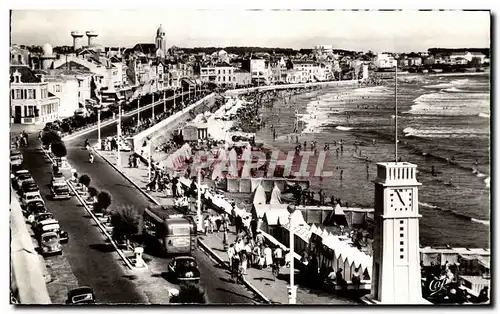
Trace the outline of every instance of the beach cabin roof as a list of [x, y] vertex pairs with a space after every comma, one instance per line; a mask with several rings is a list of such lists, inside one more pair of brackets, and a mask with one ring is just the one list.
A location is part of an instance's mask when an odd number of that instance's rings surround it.
[[311, 233], [316, 233], [314, 232], [318, 229], [317, 228], [315, 224], [312, 224], [310, 228]]
[[263, 220], [264, 221], [266, 221], [267, 225], [271, 226], [272, 225], [278, 225], [279, 221], [283, 221], [283, 218], [287, 218], [289, 214], [287, 210], [286, 209], [282, 210], [280, 209], [276, 209], [278, 210], [270, 210], [264, 213]]
[[281, 191], [275, 183], [274, 186], [273, 191], [272, 189], [271, 195], [270, 204], [280, 204], [282, 203], [281, 198]]
[[259, 184], [255, 190], [254, 192], [253, 199], [253, 204], [266, 204], [266, 196], [264, 188]]
[[258, 218], [263, 218], [264, 214], [269, 211], [279, 211], [283, 213], [288, 213], [287, 209], [288, 205], [289, 204], [255, 204], [253, 205], [255, 213], [256, 214]]
[[309, 241], [311, 234], [307, 225], [301, 225], [296, 228], [295, 227], [294, 233], [306, 242], [310, 242]]

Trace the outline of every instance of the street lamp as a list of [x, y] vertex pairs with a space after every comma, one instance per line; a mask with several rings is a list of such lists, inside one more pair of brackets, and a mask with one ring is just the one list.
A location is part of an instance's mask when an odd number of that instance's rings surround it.
[[122, 114], [121, 109], [121, 103], [119, 103], [118, 121], [117, 128], [117, 166], [120, 167], [121, 167], [120, 149], [121, 133], [121, 118]]
[[293, 218], [293, 214], [297, 208], [293, 205], [287, 205], [287, 209], [290, 214], [289, 217], [289, 231], [290, 245], [289, 243], [290, 249], [290, 262], [289, 260], [290, 266], [290, 285], [288, 288], [289, 304], [296, 304], [296, 292], [297, 288], [294, 284], [294, 277], [295, 273], [294, 262], [294, 243]]
[[151, 141], [148, 137], [147, 139], [148, 151], [148, 182], [151, 182], [151, 167]]
[[153, 122], [155, 117], [154, 108], [154, 94], [152, 90], [153, 90], [152, 87], [152, 82], [150, 86], [150, 91], [152, 95], [152, 122]]
[[98, 114], [98, 146], [100, 150], [101, 148], [101, 128], [100, 124], [101, 120], [100, 116], [101, 112], [101, 108], [102, 104], [101, 105], [101, 101], [99, 98]]
[[202, 230], [202, 222], [201, 203], [201, 167], [198, 168], [197, 177], [198, 186], [197, 193], [197, 230]]
[[164, 108], [164, 112], [166, 112], [166, 102], [165, 95], [166, 97], [166, 92], [164, 89], [163, 94], [163, 100]]
[[139, 129], [140, 119], [140, 94], [137, 99], [137, 129]]

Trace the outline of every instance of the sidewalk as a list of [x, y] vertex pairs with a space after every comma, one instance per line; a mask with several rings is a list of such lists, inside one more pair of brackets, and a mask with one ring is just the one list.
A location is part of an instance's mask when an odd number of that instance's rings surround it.
[[[118, 170], [123, 174], [139, 188], [146, 193], [146, 186], [148, 182], [147, 166], [140, 162], [139, 161], [138, 168], [130, 168], [128, 164], [128, 158], [134, 152], [120, 152], [121, 164]], [[158, 192], [148, 191], [147, 193], [159, 203], [162, 205], [174, 205], [174, 198], [166, 197], [164, 193]], [[116, 169], [117, 167], [117, 156], [116, 151], [102, 151], [100, 150], [95, 152], [102, 157]]]
[[[283, 267], [279, 278], [274, 282], [271, 269], [260, 270], [252, 268], [247, 269], [248, 275], [244, 278], [256, 289], [265, 296], [273, 303], [288, 304], [288, 296], [287, 291], [289, 276], [289, 268]], [[121, 164], [119, 171], [135, 184], [139, 188], [162, 205], [173, 205], [173, 198], [167, 197], [162, 193], [150, 191], [146, 192], [145, 187], [148, 181], [147, 168], [144, 164], [140, 163], [138, 168], [130, 168], [128, 165], [128, 157], [132, 152], [120, 152]], [[337, 295], [332, 292], [320, 291], [302, 287], [298, 287], [297, 292], [297, 304], [335, 304], [342, 305], [357, 304], [362, 303], [351, 299]], [[210, 250], [212, 255], [216, 255], [218, 259], [228, 264], [228, 258], [226, 253], [223, 249], [222, 241], [223, 233], [214, 233], [200, 236], [199, 240]], [[116, 151], [98, 151], [99, 154], [116, 168]], [[230, 231], [228, 235], [228, 240], [230, 243], [234, 242], [236, 237], [234, 227], [230, 227]], [[230, 280], [230, 276], [228, 271], [228, 280]]]

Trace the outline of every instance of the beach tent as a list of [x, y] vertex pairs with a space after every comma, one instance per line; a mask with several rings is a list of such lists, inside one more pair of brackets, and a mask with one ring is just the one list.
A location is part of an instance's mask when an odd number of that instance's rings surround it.
[[259, 184], [253, 194], [253, 204], [266, 204], [266, 196], [264, 188]]
[[251, 165], [252, 161], [251, 150], [250, 146], [246, 146], [242, 154], [242, 159], [244, 163], [243, 166], [241, 177], [244, 178], [250, 178], [251, 176]]
[[261, 186], [262, 180], [263, 182], [262, 178], [251, 178], [251, 190], [253, 193], [260, 184]]
[[281, 192], [276, 183], [272, 191], [271, 195], [270, 204], [280, 204], [282, 203], [281, 198]]
[[[172, 154], [165, 160], [165, 164], [162, 165], [165, 167], [171, 169], [178, 169], [182, 167], [187, 159], [191, 158], [192, 154], [191, 148], [189, 144], [185, 143], [184, 145]], [[160, 166], [162, 166], [161, 163]]]
[[334, 212], [334, 217], [333, 217], [335, 224], [345, 226], [348, 226], [346, 216], [342, 208], [338, 203], [335, 207]]
[[283, 210], [276, 209], [278, 210], [270, 210], [264, 213], [264, 215], [262, 219], [261, 230], [273, 236], [273, 237], [278, 234], [279, 234], [278, 229], [280, 229], [279, 225], [279, 221], [281, 220], [288, 215], [288, 212], [285, 208], [284, 212]]
[[315, 224], [312, 224], [310, 228], [311, 233], [316, 233], [314, 232], [318, 229], [317, 228]]

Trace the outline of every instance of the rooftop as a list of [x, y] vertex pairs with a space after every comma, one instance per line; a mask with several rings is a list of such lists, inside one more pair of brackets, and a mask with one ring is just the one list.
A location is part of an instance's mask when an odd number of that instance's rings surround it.
[[14, 82], [13, 74], [17, 71], [21, 74], [21, 82], [24, 83], [41, 83], [40, 79], [36, 77], [32, 70], [27, 66], [23, 65], [11, 65], [10, 68], [10, 82]]

